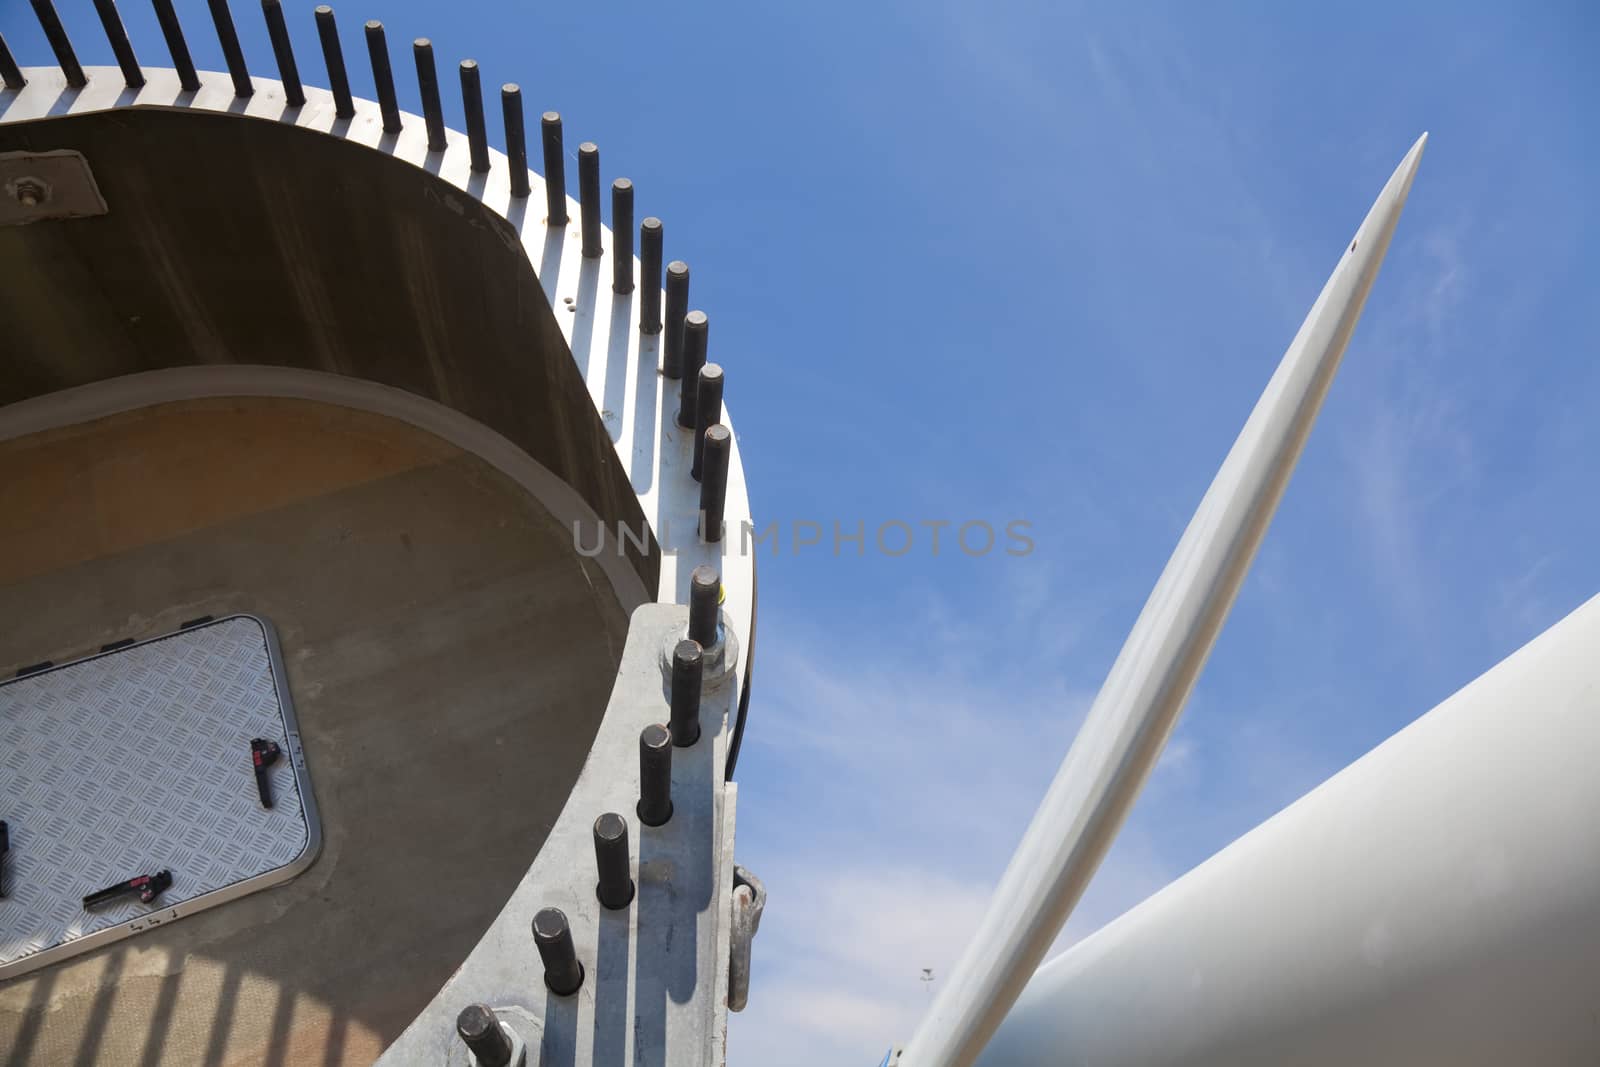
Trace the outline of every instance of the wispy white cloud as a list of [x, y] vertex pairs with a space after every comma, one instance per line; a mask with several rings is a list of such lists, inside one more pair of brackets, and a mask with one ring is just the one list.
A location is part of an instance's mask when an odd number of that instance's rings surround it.
[[[765, 921], [758, 939], [751, 1004], [731, 1029], [734, 1050], [760, 1050], [762, 1061], [779, 1066], [825, 1063], [872, 1064], [891, 1043], [907, 1039], [971, 936], [987, 904], [991, 887], [986, 879], [953, 877], [947, 870], [900, 865], [891, 847], [881, 857], [855, 856], [858, 866], [830, 867], [829, 856], [786, 868], [779, 880], [783, 892], [772, 900], [774, 922]], [[1168, 882], [1173, 874], [1148, 842], [1119, 845], [1057, 941], [1055, 951], [1070, 946]]]
[[1465, 220], [1436, 226], [1391, 250], [1389, 257], [1404, 256], [1413, 268], [1389, 280], [1389, 291], [1367, 314], [1353, 347], [1378, 364], [1377, 373], [1363, 377], [1369, 384], [1344, 443], [1349, 485], [1353, 486], [1359, 527], [1370, 551], [1375, 577], [1392, 609], [1424, 647], [1432, 643], [1438, 609], [1436, 555], [1429, 550], [1430, 512], [1441, 497], [1457, 491], [1475, 477], [1477, 465], [1459, 383], [1451, 368], [1460, 333], [1460, 311], [1472, 292], [1470, 270], [1461, 251], [1461, 236], [1470, 226]]
[[1497, 614], [1505, 634], [1515, 637], [1521, 637], [1542, 627], [1565, 606], [1553, 604], [1545, 588], [1547, 576], [1558, 559], [1558, 553], [1548, 552], [1539, 555], [1510, 575], [1503, 578], [1496, 584], [1500, 609]]
[[[785, 633], [767, 645], [772, 657], [763, 663], [763, 721], [751, 741], [754, 759], [784, 782], [806, 783], [768, 826], [762, 812], [742, 810], [740, 855], [768, 884], [771, 898], [758, 941], [750, 1008], [732, 1024], [733, 1050], [756, 1050], [771, 1064], [874, 1063], [892, 1041], [908, 1038], [930, 998], [921, 971], [932, 968], [935, 986], [946, 975], [978, 923], [1002, 868], [1085, 714], [1093, 689], [1078, 658], [1057, 653], [1077, 646], [1090, 624], [1063, 611], [1057, 589], [1004, 600], [979, 624], [956, 613], [943, 593], [930, 585], [908, 597], [918, 608], [915, 626], [843, 655], [818, 633]], [[1079, 940], [1176, 875], [1152, 837], [1135, 825], [1122, 837], [1057, 944]], [[1161, 782], [1181, 779], [1195, 761], [1196, 740], [1181, 735], [1157, 771]], [[1044, 625], [1056, 628], [1056, 636], [1038, 645], [1027, 639]]]
[[[998, 573], [982, 596], [952, 594], [931, 583], [860, 613], [885, 631], [844, 640], [768, 617], [759, 669], [760, 716], [748, 743], [776, 779], [761, 786], [776, 810], [742, 809], [740, 856], [767, 879], [773, 900], [758, 941], [750, 1010], [733, 1025], [733, 1059], [755, 1054], [775, 1064], [874, 1063], [891, 1041], [907, 1037], [928, 1001], [922, 968], [941, 982], [979, 919], [994, 881], [1082, 719], [1118, 639], [1160, 565], [1154, 557], [1105, 579], [1106, 560], [1067, 560], [1067, 549], [1053, 560]], [[1456, 356], [1489, 281], [1473, 248], [1482, 214], [1458, 204], [1409, 213], [1351, 350], [1362, 368], [1349, 367], [1319, 433], [1338, 447], [1312, 461], [1335, 465], [1316, 531], [1269, 545], [1240, 607], [1259, 616], [1251, 648], [1225, 648], [1227, 678], [1206, 678], [1125, 828], [1057, 945], [1068, 945], [1132, 906], [1204, 856], [1310, 789], [1396, 725], [1352, 698], [1365, 684], [1397, 688], [1405, 672], [1351, 684], [1374, 647], [1347, 637], [1354, 590], [1309, 591], [1307, 572], [1319, 566], [1369, 575], [1375, 601], [1423, 646], [1455, 637], [1438, 625], [1451, 576], [1437, 548], [1438, 525], [1488, 465]], [[1340, 249], [1320, 245], [1332, 215], [1319, 192], [1284, 205], [1284, 156], [1318, 151], [1319, 135], [1278, 142], [1288, 123], [1267, 120], [1170, 19], [1153, 16], [1068, 36], [947, 5], [915, 29], [938, 47], [928, 69], [962, 68], [949, 107], [984, 113], [959, 129], [1037, 143], [1081, 137], [1047, 167], [1016, 169], [1038, 188], [1075, 180], [1072, 195], [1038, 197], [1038, 234], [1048, 236], [1052, 212], [1071, 212], [1071, 253], [1097, 265], [1086, 287], [1112, 274], [1122, 318], [1106, 329], [1116, 359], [1142, 364], [1146, 382], [1117, 378], [1123, 394], [1089, 400], [1145, 411], [1173, 388], [1174, 336], [1204, 357], [1208, 375], [1171, 412], [1248, 405], [1264, 358], [1257, 337], [1288, 339]], [[1087, 498], [1104, 547], [1128, 536], [1128, 515], [1155, 512], [1180, 526], [1193, 502], [1116, 451], [1083, 434], [1083, 454], [1064, 459], [1052, 425], [1008, 472], [1014, 483], [1060, 484], [1064, 512], [1076, 505], [1069, 462], [1105, 475], [1109, 491]], [[1538, 616], [1549, 564], [1535, 539], [1498, 588], [1507, 612]], [[1371, 187], [1351, 191], [1349, 226], [1405, 145], [1380, 144], [1387, 127], [1344, 157], [1371, 164]], [[906, 480], [926, 479], [928, 498], [947, 501], [961, 472], [932, 463]], [[1163, 270], [1200, 297], [1183, 307], [1161, 283]], [[1212, 314], [1218, 291], [1244, 291], [1239, 312]], [[1065, 425], [1086, 422], [1078, 408], [1038, 405]], [[1079, 194], [1082, 184], [1111, 176], [1117, 196]], [[1574, 449], [1591, 436], [1580, 409], [1567, 429]], [[1169, 443], [1184, 431], [1159, 425], [1149, 437]], [[1293, 211], [1322, 236], [1306, 242]], [[1181, 263], [1158, 251], [1181, 245]]]
[[[787, 922], [771, 933], [763, 926], [759, 967], [765, 976], [753, 992], [747, 1016], [739, 1020], [735, 1038], [776, 1057], [776, 1063], [872, 1063], [892, 1041], [906, 1038], [925, 1007], [928, 992], [921, 978], [923, 967], [944, 975], [974, 929], [988, 896], [984, 883], [890, 862], [842, 869], [813, 865], [789, 886], [788, 902], [804, 920]], [[835, 1046], [823, 1057], [815, 1046], [819, 1032]], [[776, 1038], [784, 1033], [805, 1040], [796, 1044]]]

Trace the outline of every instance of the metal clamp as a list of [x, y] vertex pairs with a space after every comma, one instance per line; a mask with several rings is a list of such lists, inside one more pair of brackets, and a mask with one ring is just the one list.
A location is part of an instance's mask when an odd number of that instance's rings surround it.
[[85, 158], [81, 153], [69, 149], [40, 152], [0, 152], [0, 225], [19, 225], [45, 220], [90, 217], [107, 214], [107, 208]]
[[736, 865], [734, 869], [734, 885], [731, 916], [728, 1007], [733, 1012], [742, 1011], [747, 1004], [750, 981], [752, 944], [768, 897], [762, 882], [743, 867]]

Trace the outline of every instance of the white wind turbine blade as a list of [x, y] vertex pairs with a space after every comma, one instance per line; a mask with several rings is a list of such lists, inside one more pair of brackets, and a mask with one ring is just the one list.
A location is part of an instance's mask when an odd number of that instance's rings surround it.
[[1384, 258], [1426, 144], [1426, 133], [1412, 147], [1381, 192], [1285, 354], [1178, 544], [1004, 874], [979, 929], [899, 1061], [903, 1067], [970, 1067], [1039, 964], [1098, 866], [1166, 742], [1231, 606], [1291, 474]]
[[1556, 1067], [1600, 1063], [1595, 994], [1600, 982], [1600, 679], [1600, 596], [1596, 598], [1322, 785], [1147, 901], [1040, 968], [980, 1058], [981, 1067], [1087, 1063], [1100, 1067], [1395, 1067], [1433, 1063], [1462, 1067]]

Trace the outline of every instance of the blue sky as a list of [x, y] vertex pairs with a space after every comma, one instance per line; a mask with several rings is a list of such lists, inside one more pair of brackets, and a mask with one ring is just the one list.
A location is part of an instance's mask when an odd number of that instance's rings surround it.
[[[412, 36], [431, 36], [442, 63], [477, 57], [487, 85], [519, 81], [531, 110], [560, 109], [570, 142], [597, 141], [606, 174], [635, 180], [639, 212], [664, 218], [669, 256], [692, 264], [694, 304], [709, 312], [759, 520], [875, 528], [888, 520], [1029, 521], [1036, 549], [1024, 557], [931, 553], [925, 529], [904, 557], [814, 547], [763, 560], [757, 682], [740, 778], [739, 857], [770, 886], [749, 1010], [732, 1024], [733, 1061], [873, 1063], [927, 1003], [919, 971], [950, 964], [1182, 528], [1288, 341], [1385, 178], [1423, 129], [1431, 142], [1389, 258], [1283, 506], [1167, 755], [1074, 920], [1067, 941], [1092, 930], [1279, 809], [1558, 619], [1600, 588], [1595, 470], [1600, 452], [1600, 255], [1593, 190], [1600, 188], [1600, 10], [1587, 5], [1338, 5], [835, 4], [539, 5], [462, 1], [337, 4], [357, 91], [370, 96], [359, 21], [383, 18], [400, 72]], [[0, 28], [27, 63], [49, 54], [21, 3], [0, 14]], [[85, 62], [110, 62], [88, 4], [62, 3]], [[309, 2], [288, 2], [306, 80], [322, 83]], [[254, 70], [273, 70], [256, 4], [239, 1], [235, 13]], [[221, 67], [201, 2], [180, 3], [199, 63]], [[147, 5], [127, 1], [124, 13], [148, 63], [165, 62]]]

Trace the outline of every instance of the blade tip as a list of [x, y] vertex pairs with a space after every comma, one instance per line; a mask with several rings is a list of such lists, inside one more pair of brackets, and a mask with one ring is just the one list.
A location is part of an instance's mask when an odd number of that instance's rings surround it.
[[1429, 139], [1429, 133], [1425, 130], [1416, 140], [1406, 154], [1406, 162], [1415, 167], [1423, 154]]

